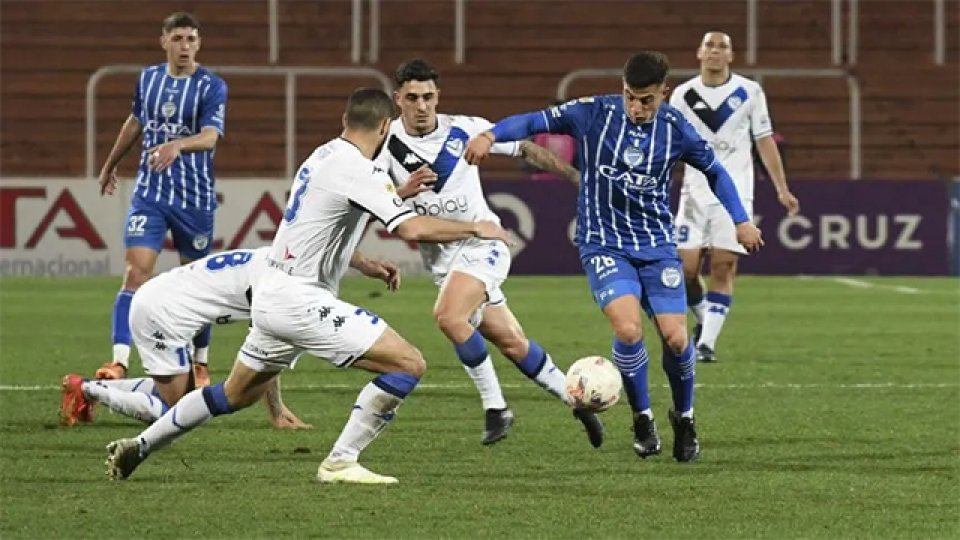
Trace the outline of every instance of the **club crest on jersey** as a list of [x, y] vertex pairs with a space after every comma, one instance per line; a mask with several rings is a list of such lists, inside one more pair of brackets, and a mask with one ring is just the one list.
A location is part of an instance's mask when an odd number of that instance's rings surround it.
[[461, 156], [464, 150], [464, 145], [462, 140], [454, 138], [452, 138], [446, 141], [445, 146], [446, 150], [451, 154], [457, 157]]
[[642, 150], [634, 146], [628, 146], [623, 153], [623, 161], [631, 168], [635, 167], [642, 163], [645, 156]]
[[162, 104], [160, 110], [161, 114], [166, 118], [172, 117], [177, 111], [177, 107], [175, 103], [171, 101], [167, 101]]
[[195, 250], [200, 251], [206, 249], [209, 243], [209, 238], [204, 235], [198, 235], [193, 238], [192, 242], [192, 246], [193, 246]]
[[682, 282], [682, 274], [676, 267], [667, 267], [662, 270], [661, 275], [661, 281], [664, 286], [671, 288], [678, 288]]
[[736, 95], [731, 95], [727, 100], [727, 104], [732, 110], [736, 110], [738, 108], [742, 105], [743, 101], [740, 97]]

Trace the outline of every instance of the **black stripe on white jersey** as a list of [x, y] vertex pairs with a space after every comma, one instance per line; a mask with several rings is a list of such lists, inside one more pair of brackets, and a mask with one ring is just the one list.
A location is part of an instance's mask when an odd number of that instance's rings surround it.
[[348, 199], [349, 204], [355, 208], [372, 216], [383, 224], [385, 228], [389, 229], [389, 225], [392, 223], [398, 218], [406, 215], [412, 213], [412, 210], [408, 209], [395, 215], [388, 220], [385, 220], [368, 209], [359, 203], [351, 199]]
[[391, 135], [387, 146], [390, 153], [394, 160], [410, 173], [413, 173], [425, 164], [431, 163], [419, 155], [411, 149], [396, 136]]

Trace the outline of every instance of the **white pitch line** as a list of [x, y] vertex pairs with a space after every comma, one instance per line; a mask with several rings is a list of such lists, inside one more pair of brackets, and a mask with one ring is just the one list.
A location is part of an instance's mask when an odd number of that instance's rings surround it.
[[[914, 287], [899, 285], [892, 285], [878, 284], [854, 278], [840, 277], [831, 277], [830, 280], [851, 287], [861, 289], [873, 289], [873, 288], [891, 291], [904, 294], [921, 294], [927, 291]], [[803, 275], [799, 275], [798, 278], [802, 280], [824, 279], [817, 276]]]
[[[884, 382], [862, 383], [780, 383], [768, 382], [749, 384], [720, 384], [706, 383], [696, 384], [695, 388], [710, 389], [820, 389], [884, 389], [888, 388], [899, 389], [928, 388], [957, 388], [960, 383], [904, 383]], [[283, 389], [293, 391], [343, 389], [358, 390], [363, 384], [356, 384], [325, 384], [283, 385]], [[31, 392], [60, 390], [58, 385], [0, 385], [0, 392]], [[421, 383], [416, 388], [426, 390], [437, 389], [441, 390], [450, 389], [473, 389], [474, 385], [455, 383], [451, 384], [435, 383]], [[510, 389], [532, 388], [531, 384], [502, 384], [501, 387]], [[668, 385], [658, 385], [663, 388], [668, 388]]]

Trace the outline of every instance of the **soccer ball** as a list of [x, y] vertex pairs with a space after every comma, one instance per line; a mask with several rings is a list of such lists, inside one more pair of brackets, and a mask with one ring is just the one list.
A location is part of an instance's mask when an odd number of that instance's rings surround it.
[[622, 386], [621, 375], [617, 368], [608, 359], [598, 356], [591, 356], [582, 358], [574, 362], [567, 372], [565, 381], [567, 392], [571, 397], [576, 408], [597, 412], [605, 411], [618, 402]]

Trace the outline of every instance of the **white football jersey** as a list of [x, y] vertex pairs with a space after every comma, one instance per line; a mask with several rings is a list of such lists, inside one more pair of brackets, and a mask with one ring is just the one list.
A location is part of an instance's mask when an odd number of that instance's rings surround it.
[[357, 147], [345, 139], [337, 138], [317, 148], [301, 165], [293, 184], [287, 206], [270, 251], [271, 265], [289, 275], [320, 286], [336, 295], [343, 275], [362, 235], [370, 215], [382, 222], [388, 231], [393, 231], [399, 224], [417, 215], [406, 207], [396, 194], [394, 185], [384, 169], [376, 167]]
[[[764, 93], [759, 84], [733, 72], [728, 81], [718, 86], [706, 86], [699, 75], [675, 87], [670, 99], [670, 105], [680, 110], [701, 136], [711, 144], [717, 157], [734, 180], [741, 199], [752, 202], [754, 187], [754, 172], [752, 154], [753, 141], [772, 134], [773, 130]], [[692, 167], [685, 166], [682, 193], [691, 196], [700, 204], [720, 203], [710, 189], [703, 174]]]
[[270, 248], [266, 247], [253, 250], [237, 250], [215, 253], [186, 265], [176, 267], [153, 278], [143, 285], [133, 298], [150, 298], [150, 304], [144, 308], [162, 311], [158, 315], [172, 319], [177, 325], [195, 327], [213, 323], [224, 323], [239, 319], [245, 320], [250, 318], [251, 290], [268, 269], [267, 262]]
[[[437, 114], [438, 126], [434, 131], [422, 136], [407, 134], [400, 117], [391, 123], [387, 142], [377, 158], [377, 165], [387, 170], [397, 186], [405, 185], [411, 173], [426, 164], [439, 176], [432, 190], [424, 192], [405, 201], [406, 206], [419, 214], [463, 222], [492, 221], [499, 223], [499, 219], [486, 202], [480, 182], [478, 167], [467, 163], [463, 158], [467, 142], [474, 136], [491, 128], [493, 124], [484, 118], [466, 116]], [[419, 243], [421, 255], [427, 268], [433, 273], [444, 272], [457, 252], [468, 239], [444, 243]], [[503, 142], [492, 145], [491, 153], [514, 156], [519, 154], [520, 142]]]

